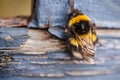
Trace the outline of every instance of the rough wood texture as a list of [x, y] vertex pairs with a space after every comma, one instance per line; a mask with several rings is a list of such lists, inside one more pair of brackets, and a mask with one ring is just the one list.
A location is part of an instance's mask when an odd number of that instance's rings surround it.
[[120, 69], [119, 71], [120, 63], [120, 40], [119, 38], [120, 34], [120, 30], [97, 30], [97, 32], [99, 36], [101, 44], [97, 46], [96, 54], [95, 59], [95, 64], [90, 64], [83, 62], [85, 61], [80, 60], [79, 63], [75, 61], [75, 59], [72, 60], [68, 54], [70, 54], [68, 52], [64, 51], [65, 47], [65, 45], [64, 41], [51, 37], [51, 36], [46, 30], [30, 29], [29, 30], [29, 39], [22, 45], [20, 49], [16, 50], [3, 50], [7, 53], [8, 52], [14, 59], [14, 60], [7, 63], [1, 63], [0, 66], [0, 80], [41, 80], [39, 79], [46, 80], [70, 80], [74, 80], [72, 79], [79, 80], [107, 80], [105, 79], [114, 80], [119, 80], [120, 78]]
[[48, 20], [50, 20], [51, 26], [53, 26], [62, 25], [62, 26], [66, 24], [67, 20], [67, 16], [69, 5], [69, 0], [46, 0], [48, 1], [44, 0], [37, 0], [35, 10], [35, 14], [34, 18], [28, 26], [29, 27], [34, 27], [39, 28], [43, 26], [45, 25], [43, 24], [48, 24]]
[[64, 50], [66, 45], [64, 41], [60, 41], [59, 39], [53, 37], [50, 33], [45, 30], [39, 30], [33, 29], [29, 29], [29, 33], [27, 34], [29, 34], [29, 38], [25, 44], [25, 45], [22, 46], [24, 47], [19, 50], [21, 52], [35, 52], [33, 53], [37, 52], [35, 53], [39, 52], [37, 53], [43, 53], [56, 50]]
[[102, 27], [113, 27], [120, 28], [120, 23], [119, 25], [120, 21], [120, 17], [119, 15], [120, 13], [120, 8], [119, 10], [120, 6], [120, 0], [113, 0], [115, 1], [111, 0], [75, 0], [75, 8], [77, 8], [81, 10], [89, 16], [90, 16], [91, 19]]

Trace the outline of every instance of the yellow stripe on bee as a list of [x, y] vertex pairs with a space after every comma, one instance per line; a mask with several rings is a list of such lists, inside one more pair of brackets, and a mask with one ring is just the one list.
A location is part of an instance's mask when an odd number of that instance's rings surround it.
[[90, 21], [90, 18], [86, 15], [82, 14], [84, 15], [79, 15], [72, 18], [71, 18], [69, 22], [69, 26], [75, 25], [74, 24], [84, 20], [85, 21]]
[[[89, 31], [88, 33], [81, 35], [79, 35], [80, 38], [84, 38], [89, 39], [90, 38], [90, 34], [91, 34]], [[97, 40], [97, 36], [93, 31], [92, 34], [91, 38], [92, 42], [95, 42]]]
[[[77, 39], [75, 38], [70, 38], [70, 40], [71, 44], [77, 47], [79, 46], [79, 43]], [[90, 32], [82, 35], [78, 35], [78, 37], [82, 39], [82, 38], [88, 40], [89, 40], [91, 32], [90, 34]], [[92, 40], [91, 38], [92, 42], [95, 42], [97, 39], [97, 35], [94, 33], [92, 33], [92, 38], [91, 36]]]
[[97, 35], [94, 33], [92, 33], [92, 40], [94, 43], [97, 39]]
[[74, 38], [70, 38], [70, 43], [75, 46], [78, 47], [79, 45], [78, 46], [78, 41]]
[[[75, 38], [70, 38], [70, 40], [71, 44], [77, 47], [79, 46], [79, 43], [77, 39]], [[78, 35], [78, 37], [83, 38], [89, 38], [89, 33], [86, 33], [88, 34]]]

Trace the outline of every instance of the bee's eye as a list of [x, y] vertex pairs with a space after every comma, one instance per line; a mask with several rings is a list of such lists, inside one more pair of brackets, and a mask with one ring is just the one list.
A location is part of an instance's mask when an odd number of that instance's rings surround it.
[[86, 29], [85, 28], [84, 24], [81, 24], [82, 29]]
[[76, 13], [74, 13], [73, 16], [76, 16]]
[[77, 16], [79, 14], [77, 13], [73, 13], [73, 17]]

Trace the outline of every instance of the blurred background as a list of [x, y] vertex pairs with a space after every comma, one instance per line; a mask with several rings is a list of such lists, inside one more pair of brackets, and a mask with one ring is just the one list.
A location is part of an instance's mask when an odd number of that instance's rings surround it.
[[0, 0], [0, 17], [5, 17], [18, 16], [22, 15], [26, 16], [30, 16], [31, 12], [31, 0]]
[[[99, 38], [99, 42], [97, 45], [95, 57], [95, 64], [88, 64], [81, 60], [80, 63], [77, 63], [73, 60], [72, 60], [70, 56], [66, 50], [66, 41], [58, 39], [54, 37], [46, 30], [34, 29], [26, 28], [27, 25], [32, 16], [34, 11], [32, 7], [34, 6], [33, 0], [0, 0], [0, 76], [0, 80], [74, 80], [72, 79], [79, 80], [120, 80], [120, 26], [120, 0], [75, 0], [75, 8], [77, 8], [81, 10], [90, 17], [92, 21], [96, 23], [99, 29], [96, 30], [97, 34]], [[6, 57], [4, 57], [1, 54], [5, 54]], [[24, 28], [20, 27], [24, 26]]]
[[[91, 18], [93, 22], [98, 23], [96, 24], [100, 27], [115, 28], [120, 28], [120, 15], [119, 17], [120, 11], [120, 0], [105, 0], [107, 1], [101, 0], [75, 0], [75, 8], [77, 8], [81, 10]], [[28, 23], [23, 19], [30, 17], [32, 13], [32, 6], [34, 3], [32, 2], [36, 0], [0, 0], [0, 22], [4, 22], [2, 23], [0, 23], [0, 26], [5, 26], [4, 21], [1, 21], [1, 19], [5, 19], [6, 23], [7, 21], [8, 20], [11, 19], [15, 18], [16, 20], [16, 17], [20, 19], [22, 18], [24, 21], [19, 20], [15, 22], [13, 20], [13, 23], [17, 23], [17, 22], [21, 21], [22, 24], [20, 25], [25, 25]], [[6, 17], [8, 19], [6, 21], [6, 19]]]
[[4, 27], [5, 26], [10, 26], [8, 27], [13, 26], [27, 26], [28, 23], [27, 22], [31, 15], [32, 7], [32, 0], [0, 0], [0, 26]]
[[92, 20], [93, 21], [98, 24], [98, 25], [102, 27], [115, 28], [120, 28], [120, 0], [75, 0], [75, 8], [79, 8], [80, 9], [86, 14], [90, 16]]

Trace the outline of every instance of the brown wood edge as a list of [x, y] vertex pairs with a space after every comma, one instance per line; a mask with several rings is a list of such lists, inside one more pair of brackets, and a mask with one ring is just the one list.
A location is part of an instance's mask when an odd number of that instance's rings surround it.
[[35, 14], [36, 1], [38, 0], [32, 0], [31, 5], [31, 14], [29, 19], [28, 20], [29, 23], [33, 18]]

